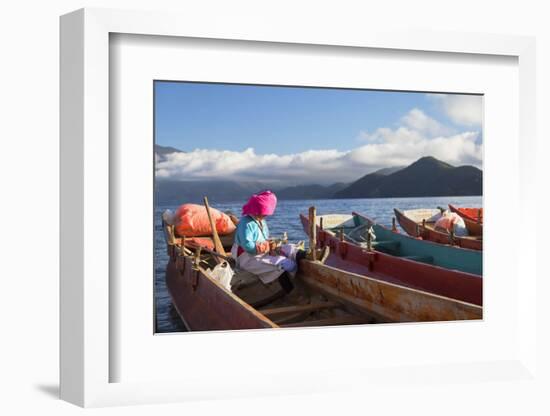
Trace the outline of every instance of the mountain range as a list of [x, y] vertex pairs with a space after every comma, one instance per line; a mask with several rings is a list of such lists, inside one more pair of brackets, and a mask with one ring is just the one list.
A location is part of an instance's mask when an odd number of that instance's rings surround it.
[[[162, 204], [176, 205], [185, 202], [202, 203], [203, 196], [207, 195], [212, 203], [219, 203], [246, 200], [252, 193], [268, 188], [275, 192], [280, 200], [315, 199], [375, 198], [396, 197], [459, 196], [482, 195], [482, 171], [474, 166], [463, 166], [455, 167], [428, 155], [405, 167], [393, 167], [381, 169], [363, 176], [351, 183], [336, 183], [329, 185], [311, 184], [286, 187], [271, 187], [258, 182], [239, 182], [227, 180], [190, 181], [156, 180], [156, 199]], [[174, 148], [154, 145], [158, 160], [164, 160], [167, 154], [181, 151]]]
[[420, 158], [420, 159], [408, 166], [388, 174], [378, 171], [364, 176], [352, 183], [347, 187], [335, 193], [334, 198], [370, 198], [403, 197], [450, 196], [463, 196], [482, 195], [482, 171], [474, 166], [465, 166], [455, 167], [430, 156]]

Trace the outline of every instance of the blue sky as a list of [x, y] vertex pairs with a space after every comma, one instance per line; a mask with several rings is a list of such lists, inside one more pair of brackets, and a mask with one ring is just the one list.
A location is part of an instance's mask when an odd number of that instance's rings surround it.
[[406, 164], [428, 154], [455, 164], [481, 165], [481, 141], [482, 97], [385, 91], [195, 83], [156, 81], [155, 86], [155, 139], [157, 144], [174, 147], [192, 154], [158, 164], [157, 177], [213, 178], [225, 160], [243, 167], [234, 171], [235, 179], [259, 179], [254, 166], [268, 167], [284, 176], [290, 168], [294, 168], [294, 177], [305, 177], [322, 169], [329, 176], [326, 166], [333, 166], [335, 170], [349, 168], [345, 177], [396, 164]]
[[392, 126], [412, 108], [419, 108], [430, 117], [448, 125], [457, 127], [455, 123], [440, 110], [436, 102], [423, 93], [311, 88], [305, 88], [172, 82], [155, 82], [156, 126], [156, 144], [175, 147], [188, 152], [198, 147], [214, 149], [243, 150], [251, 146], [261, 153], [289, 153], [305, 151], [315, 148], [334, 148], [340, 150], [349, 150], [357, 146], [359, 133], [363, 131], [373, 131], [380, 127]]

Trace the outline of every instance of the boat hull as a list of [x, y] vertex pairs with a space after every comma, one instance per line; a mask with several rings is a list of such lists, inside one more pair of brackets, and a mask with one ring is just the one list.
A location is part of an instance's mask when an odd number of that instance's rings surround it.
[[[437, 243], [450, 245], [450, 237], [448, 234], [423, 226], [421, 222], [417, 222], [409, 218], [401, 211], [397, 209], [394, 209], [395, 216], [399, 224], [406, 233], [415, 238], [419, 238]], [[454, 236], [453, 245], [463, 248], [475, 250], [482, 250], [483, 246], [482, 240], [463, 237], [458, 237]]]
[[166, 270], [166, 284], [173, 304], [188, 330], [197, 331], [275, 328], [275, 324], [253, 308], [225, 289], [201, 270], [197, 270], [193, 262], [193, 258], [188, 256], [174, 256], [169, 261]]

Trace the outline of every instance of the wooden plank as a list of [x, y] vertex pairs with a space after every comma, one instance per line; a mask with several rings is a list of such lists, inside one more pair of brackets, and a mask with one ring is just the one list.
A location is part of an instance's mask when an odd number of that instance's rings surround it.
[[281, 324], [280, 326], [285, 328], [296, 327], [319, 326], [339, 325], [356, 324], [362, 324], [369, 323], [369, 318], [364, 316], [350, 315], [344, 315], [346, 316], [341, 316], [317, 320], [297, 322], [286, 324]]
[[316, 248], [317, 244], [316, 231], [316, 208], [313, 206], [309, 208], [309, 244], [310, 250], [311, 260], [316, 261]]
[[[215, 249], [218, 253], [224, 255], [226, 254], [217, 232], [215, 224], [211, 215], [210, 209], [206, 195], [204, 198], [204, 203], [212, 231], [212, 235], [214, 243]], [[214, 257], [217, 263], [221, 263], [224, 261], [218, 257]]]
[[296, 305], [265, 309], [263, 310], [259, 310], [261, 313], [267, 316], [279, 315], [283, 314], [299, 312], [303, 312], [319, 310], [333, 308], [340, 306], [337, 302], [323, 302], [321, 303], [315, 303], [303, 305]]

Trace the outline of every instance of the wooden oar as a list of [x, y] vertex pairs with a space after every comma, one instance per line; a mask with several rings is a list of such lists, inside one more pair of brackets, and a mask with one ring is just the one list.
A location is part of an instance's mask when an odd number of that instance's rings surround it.
[[313, 206], [309, 208], [309, 235], [310, 257], [311, 260], [316, 261], [316, 250], [317, 246], [316, 227], [316, 208]]
[[[207, 197], [205, 195], [204, 199], [204, 203], [212, 231], [212, 235], [215, 249], [219, 254], [226, 255], [226, 254], [220, 239], [219, 238], [215, 224], [211, 214], [209, 205]], [[215, 255], [215, 259], [219, 264], [224, 261]]]

